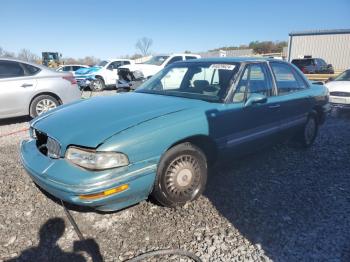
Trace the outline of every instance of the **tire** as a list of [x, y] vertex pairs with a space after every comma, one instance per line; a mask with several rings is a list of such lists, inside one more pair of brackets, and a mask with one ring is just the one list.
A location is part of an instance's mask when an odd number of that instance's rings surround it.
[[32, 118], [34, 118], [41, 114], [46, 112], [50, 110], [55, 108], [60, 105], [59, 101], [54, 97], [50, 95], [40, 95], [36, 97], [35, 97], [31, 103], [30, 106], [30, 111], [29, 113]]
[[106, 88], [104, 80], [100, 77], [98, 77], [97, 79], [96, 77], [96, 81], [95, 79], [90, 86], [92, 90], [92, 91], [96, 91], [98, 92], [102, 91]]
[[308, 117], [306, 122], [302, 128], [298, 136], [298, 139], [300, 143], [304, 148], [308, 148], [312, 146], [317, 136], [319, 127], [317, 116], [317, 114], [315, 113], [311, 113]]
[[153, 190], [151, 196], [162, 205], [168, 207], [182, 206], [187, 202], [197, 199], [204, 191], [207, 179], [207, 162], [206, 157], [200, 148], [190, 143], [186, 142], [175, 146], [169, 149], [163, 156], [158, 166], [156, 178]]

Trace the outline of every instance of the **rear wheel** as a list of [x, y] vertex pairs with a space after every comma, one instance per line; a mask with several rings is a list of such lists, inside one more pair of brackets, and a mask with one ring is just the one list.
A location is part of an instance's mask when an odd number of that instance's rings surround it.
[[99, 77], [97, 78], [93, 81], [92, 80], [91, 88], [93, 91], [97, 91], [99, 92], [104, 90], [105, 88], [105, 83], [103, 79]]
[[151, 195], [161, 204], [168, 207], [180, 206], [199, 197], [202, 193], [204, 191], [207, 179], [207, 161], [205, 156], [201, 149], [187, 142], [175, 146], [167, 151], [162, 158], [158, 167], [156, 180], [153, 191]]
[[52, 109], [56, 108], [60, 104], [58, 100], [52, 96], [48, 95], [40, 95], [33, 100], [30, 106], [30, 116], [34, 118], [37, 116], [42, 114]]
[[311, 146], [314, 142], [317, 136], [318, 132], [318, 124], [317, 117], [316, 113], [313, 113], [309, 115], [307, 121], [300, 132], [298, 136], [299, 140], [301, 143], [303, 147], [307, 148]]

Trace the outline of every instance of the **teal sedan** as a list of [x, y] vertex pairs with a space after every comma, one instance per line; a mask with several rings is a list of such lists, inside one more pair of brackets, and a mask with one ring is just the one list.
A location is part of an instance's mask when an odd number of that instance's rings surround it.
[[288, 138], [293, 138], [306, 148], [312, 145], [329, 109], [327, 89], [322, 85], [312, 85], [298, 69], [289, 63], [272, 59], [244, 58], [212, 58], [173, 63], [142, 84], [135, 92], [105, 97], [97, 97], [57, 108], [33, 120], [30, 127], [30, 139], [21, 143], [21, 158], [23, 165], [35, 184], [57, 198], [77, 205], [90, 206], [102, 211], [118, 210], [137, 203], [151, 196], [162, 205], [170, 207], [182, 205], [199, 197], [205, 189], [209, 165], [224, 157], [232, 157], [252, 152], [260, 148]]

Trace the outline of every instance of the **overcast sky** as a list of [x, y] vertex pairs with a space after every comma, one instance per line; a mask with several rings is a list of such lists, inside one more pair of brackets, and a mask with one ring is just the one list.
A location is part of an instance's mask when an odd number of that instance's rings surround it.
[[62, 53], [64, 57], [81, 57], [92, 55], [100, 58], [117, 57], [122, 55], [133, 54], [137, 51], [135, 45], [137, 39], [145, 36], [153, 39], [152, 51], [156, 53], [182, 52], [186, 50], [197, 51], [204, 51], [222, 46], [246, 44], [254, 40], [288, 40], [288, 34], [292, 31], [326, 29], [350, 29], [350, 0], [316, 1], [306, 1], [296, 0], [288, 1], [266, 0], [262, 1], [178, 0], [174, 1], [158, 0], [135, 0], [121, 1], [85, 0], [81, 1], [63, 0], [58, 1], [40, 0], [2, 0], [0, 4], [0, 46], [9, 51], [17, 52], [22, 48], [27, 48], [38, 54], [44, 51], [57, 51]]

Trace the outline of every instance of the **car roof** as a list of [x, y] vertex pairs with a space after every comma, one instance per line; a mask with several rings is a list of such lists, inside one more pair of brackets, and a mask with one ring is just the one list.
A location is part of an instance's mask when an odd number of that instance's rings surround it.
[[18, 62], [27, 64], [43, 69], [47, 69], [49, 68], [40, 64], [35, 63], [22, 60], [13, 58], [4, 58], [0, 57], [0, 60], [4, 60], [9, 61]]
[[264, 62], [268, 61], [285, 62], [278, 59], [263, 57], [213, 57], [211, 58], [202, 58], [190, 60], [186, 60], [186, 62], [192, 63], [199, 62], [210, 62], [221, 63], [219, 62], [230, 63], [249, 62]]
[[109, 62], [114, 61], [133, 61], [131, 59], [119, 58], [114, 58], [110, 59], [104, 59], [104, 60]]

